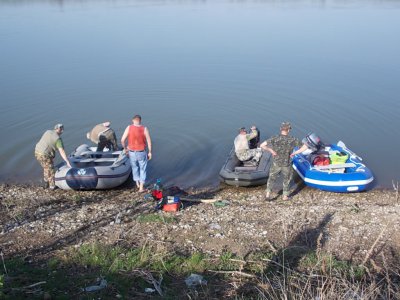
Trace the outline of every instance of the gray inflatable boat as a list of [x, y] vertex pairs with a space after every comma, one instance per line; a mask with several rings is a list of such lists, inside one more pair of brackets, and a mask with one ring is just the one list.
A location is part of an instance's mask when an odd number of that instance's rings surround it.
[[110, 189], [118, 186], [124, 183], [131, 173], [131, 167], [128, 156], [126, 155], [124, 151], [106, 151], [96, 152], [96, 147], [90, 147], [84, 143], [68, 156], [70, 162], [72, 167], [70, 168], [64, 163], [59, 167], [55, 174], [55, 183], [59, 188], [67, 190], [81, 190], [104, 189]]
[[237, 157], [233, 148], [230, 153], [225, 163], [222, 167], [219, 175], [222, 181], [229, 185], [238, 186], [254, 186], [266, 184], [272, 160], [270, 152], [265, 151], [264, 150], [258, 166], [254, 166], [247, 162], [241, 162]]

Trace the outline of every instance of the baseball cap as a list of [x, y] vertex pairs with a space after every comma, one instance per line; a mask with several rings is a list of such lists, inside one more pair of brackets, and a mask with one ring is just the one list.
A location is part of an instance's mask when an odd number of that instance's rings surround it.
[[54, 128], [55, 129], [60, 129], [58, 128], [64, 129], [64, 125], [60, 123], [59, 123], [55, 125]]
[[289, 122], [282, 122], [280, 127], [282, 131], [283, 130], [288, 130], [292, 128], [291, 125], [291, 123]]

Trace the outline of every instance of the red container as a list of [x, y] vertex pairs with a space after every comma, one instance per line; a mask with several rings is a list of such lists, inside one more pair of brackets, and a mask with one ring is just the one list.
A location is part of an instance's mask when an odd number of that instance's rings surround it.
[[179, 203], [175, 203], [165, 204], [163, 205], [162, 210], [168, 212], [175, 212], [179, 210], [180, 206], [180, 201]]
[[163, 198], [163, 194], [161, 190], [153, 190], [152, 192], [152, 196], [156, 199], [154, 200], [159, 200]]

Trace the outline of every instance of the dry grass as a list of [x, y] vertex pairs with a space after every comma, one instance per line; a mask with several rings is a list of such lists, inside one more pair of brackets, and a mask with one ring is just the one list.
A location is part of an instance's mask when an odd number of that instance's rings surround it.
[[342, 274], [334, 273], [326, 275], [319, 275], [310, 273], [302, 274], [286, 268], [279, 272], [272, 274], [263, 276], [256, 288], [259, 294], [259, 299], [280, 299], [303, 300], [313, 299], [318, 300], [357, 300], [400, 299], [400, 292], [398, 284], [399, 273], [387, 269], [381, 274], [368, 275], [360, 279], [353, 277], [349, 277]]

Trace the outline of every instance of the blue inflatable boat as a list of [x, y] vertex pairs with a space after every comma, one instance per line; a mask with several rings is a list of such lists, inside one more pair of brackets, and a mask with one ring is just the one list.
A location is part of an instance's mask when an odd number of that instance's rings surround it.
[[[362, 163], [362, 159], [353, 152], [347, 148], [343, 142], [340, 141], [336, 144], [325, 146], [322, 156], [329, 157], [328, 163], [324, 163], [323, 165], [315, 165], [310, 161], [315, 161], [312, 155], [304, 152], [294, 156], [292, 165], [294, 169], [308, 186], [331, 192], [342, 192], [342, 193], [363, 191], [369, 188], [374, 179], [372, 172]], [[341, 161], [333, 158], [340, 157], [345, 159]]]

